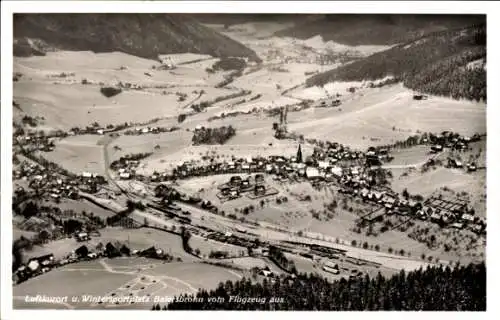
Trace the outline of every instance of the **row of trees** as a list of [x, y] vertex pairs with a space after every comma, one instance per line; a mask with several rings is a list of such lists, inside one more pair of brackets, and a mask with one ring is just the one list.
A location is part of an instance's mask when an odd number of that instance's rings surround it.
[[37, 119], [27, 115], [25, 115], [22, 119], [22, 123], [25, 125], [29, 125], [31, 127], [35, 127], [39, 124], [38, 123]]
[[102, 87], [100, 90], [101, 94], [108, 98], [115, 96], [122, 92], [122, 89], [118, 87]]
[[128, 161], [139, 161], [148, 157], [153, 154], [150, 151], [149, 153], [145, 153], [129, 154], [119, 158], [119, 159], [112, 162], [110, 166], [111, 169], [116, 170], [126, 165]]
[[217, 128], [201, 128], [200, 130], [196, 130], [193, 135], [192, 141], [194, 145], [211, 144], [223, 144], [232, 137], [236, 134], [236, 130], [230, 125], [228, 126], [224, 126]]
[[225, 71], [236, 70], [243, 70], [246, 66], [247, 65], [245, 60], [240, 58], [232, 57], [224, 57], [226, 58], [222, 58], [218, 61], [213, 64], [212, 68], [214, 71], [221, 70]]
[[[380, 274], [372, 279], [368, 276], [348, 280], [342, 279], [332, 283], [320, 276], [309, 274], [300, 274], [295, 279], [289, 276], [284, 276], [271, 283], [265, 279], [262, 283], [254, 283], [249, 279], [245, 278], [239, 281], [222, 283], [214, 290], [209, 291], [201, 290], [194, 296], [185, 295], [180, 299], [166, 306], [170, 310], [314, 310], [334, 311], [393, 310], [403, 311], [407, 310], [464, 311], [486, 311], [486, 268], [484, 263], [453, 268], [430, 267], [424, 270], [421, 269], [407, 273], [403, 271], [389, 278], [385, 278]], [[245, 303], [230, 302], [229, 296], [252, 297], [265, 298], [267, 302]], [[282, 303], [269, 303], [271, 297], [282, 297]], [[208, 299], [220, 297], [217, 303], [207, 303]], [[203, 301], [185, 302], [196, 297]]]

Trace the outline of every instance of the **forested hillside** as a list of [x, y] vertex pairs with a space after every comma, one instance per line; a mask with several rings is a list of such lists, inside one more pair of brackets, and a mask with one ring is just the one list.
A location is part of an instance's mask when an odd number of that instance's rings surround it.
[[484, 24], [454, 30], [433, 33], [413, 41], [399, 45], [387, 50], [330, 71], [313, 76], [306, 81], [307, 86], [321, 86], [334, 81], [356, 81], [381, 79], [387, 76], [393, 76], [396, 81], [404, 82], [405, 86], [418, 91], [430, 94], [475, 100], [486, 100], [486, 71], [483, 66], [486, 62], [486, 27]]
[[193, 53], [208, 54], [218, 57], [247, 57], [251, 60], [260, 61], [255, 52], [241, 44], [202, 25], [189, 16], [180, 14], [86, 14], [14, 14], [14, 55], [21, 56], [40, 55], [47, 51], [56, 50], [107, 52], [119, 51], [145, 58], [156, 59], [159, 54], [180, 53]]
[[319, 15], [312, 19], [299, 19], [294, 27], [279, 31], [274, 35], [307, 39], [319, 35], [326, 41], [334, 41], [343, 44], [356, 46], [359, 45], [393, 45], [414, 40], [429, 33], [454, 29], [480, 23], [485, 23], [485, 15], [475, 15], [403, 14], [329, 14], [327, 15]]
[[[203, 290], [197, 293], [196, 297], [201, 298], [206, 302], [209, 297], [224, 297], [224, 302], [212, 303], [175, 301], [168, 305], [168, 310], [313, 310], [336, 311], [391, 310], [481, 311], [486, 311], [486, 272], [485, 263], [473, 264], [452, 269], [435, 267], [406, 273], [402, 271], [387, 280], [380, 275], [374, 278], [367, 277], [349, 280], [342, 280], [331, 283], [323, 278], [311, 275], [299, 275], [294, 279], [289, 276], [278, 279], [273, 283], [266, 280], [261, 283], [254, 283], [247, 278], [234, 283], [229, 281], [220, 284], [218, 288], [209, 292]], [[242, 298], [257, 298], [257, 301], [252, 303], [230, 302], [230, 296], [238, 296]], [[283, 302], [269, 303], [271, 297], [283, 298]], [[152, 310], [157, 310], [165, 306], [155, 305]], [[267, 298], [267, 302], [262, 303], [262, 298]], [[184, 294], [185, 298], [192, 297]]]

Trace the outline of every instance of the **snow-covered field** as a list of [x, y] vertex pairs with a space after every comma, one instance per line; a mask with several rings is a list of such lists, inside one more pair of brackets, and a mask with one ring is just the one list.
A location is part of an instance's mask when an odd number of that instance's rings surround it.
[[104, 175], [105, 170], [104, 165], [104, 158], [103, 147], [97, 143], [101, 137], [94, 135], [84, 135], [80, 136], [68, 137], [62, 140], [56, 142], [56, 147], [53, 152], [43, 153], [43, 156], [48, 160], [57, 163], [67, 170], [76, 174], [80, 174], [83, 172], [90, 172], [101, 175]]
[[405, 139], [418, 131], [423, 132], [438, 132], [449, 130], [467, 135], [486, 132], [486, 107], [484, 103], [479, 103], [453, 100], [440, 97], [431, 97], [427, 100], [420, 101], [412, 100], [413, 93], [401, 85], [393, 85], [393, 86], [376, 89], [367, 89], [350, 97], [339, 108], [322, 110], [311, 109], [289, 114], [289, 128], [310, 138], [316, 138], [324, 140], [332, 140], [360, 148], [365, 148], [371, 145], [381, 145]]

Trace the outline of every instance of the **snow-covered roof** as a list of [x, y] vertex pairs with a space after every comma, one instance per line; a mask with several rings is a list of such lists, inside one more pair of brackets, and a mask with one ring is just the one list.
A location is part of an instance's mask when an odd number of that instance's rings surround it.
[[329, 164], [329, 162], [325, 161], [318, 161], [318, 166], [319, 168], [324, 169], [328, 168]]
[[320, 177], [320, 173], [318, 169], [314, 167], [307, 167], [306, 170], [306, 175], [309, 177]]
[[33, 259], [30, 263], [29, 261], [28, 268], [31, 269], [33, 271], [37, 270], [39, 268], [39, 264], [38, 261], [34, 260]]

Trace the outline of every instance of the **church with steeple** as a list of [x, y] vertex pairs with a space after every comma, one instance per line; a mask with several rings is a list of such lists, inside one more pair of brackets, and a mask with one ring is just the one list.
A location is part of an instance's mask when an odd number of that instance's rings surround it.
[[303, 161], [303, 157], [301, 147], [300, 143], [297, 151], [296, 160], [297, 158], [297, 163], [302, 163]]

